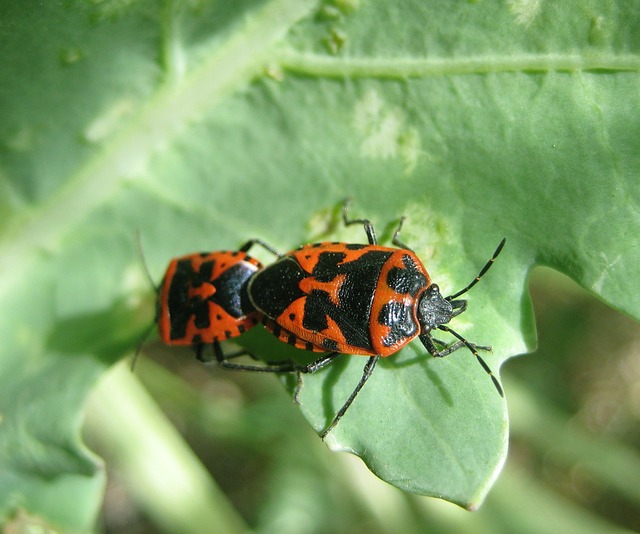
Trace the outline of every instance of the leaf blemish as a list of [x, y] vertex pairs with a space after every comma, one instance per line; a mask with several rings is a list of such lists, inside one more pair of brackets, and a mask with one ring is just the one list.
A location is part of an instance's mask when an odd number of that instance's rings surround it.
[[613, 268], [621, 259], [621, 255], [617, 255], [613, 260], [609, 260], [605, 253], [601, 253], [600, 255], [603, 261], [604, 267], [601, 272], [600, 276], [592, 283], [591, 288], [594, 292], [598, 293], [602, 293], [604, 289], [605, 283], [610, 279]]
[[414, 127], [407, 124], [407, 116], [401, 108], [394, 106], [389, 106], [376, 91], [371, 90], [360, 100], [355, 104], [353, 124], [360, 137], [360, 153], [364, 158], [386, 160], [394, 158], [400, 158], [404, 165], [404, 174], [410, 174], [415, 170], [421, 151], [421, 140], [418, 130]]
[[330, 53], [337, 54], [341, 51], [348, 39], [345, 33], [341, 30], [335, 27], [330, 29], [328, 36], [323, 40], [326, 46]]
[[600, 16], [596, 16], [591, 19], [591, 21], [588, 40], [590, 45], [594, 46], [604, 44], [608, 36], [608, 32], [605, 31], [604, 17]]
[[510, 11], [515, 17], [515, 22], [520, 25], [528, 26], [536, 18], [540, 11], [542, 0], [508, 0], [508, 6]]
[[62, 65], [68, 66], [77, 63], [85, 57], [85, 52], [78, 48], [66, 48], [61, 50], [59, 56]]

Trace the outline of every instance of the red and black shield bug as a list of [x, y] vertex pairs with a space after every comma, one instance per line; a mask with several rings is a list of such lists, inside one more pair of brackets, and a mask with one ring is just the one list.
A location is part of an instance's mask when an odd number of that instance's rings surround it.
[[[345, 225], [362, 224], [368, 238], [368, 244], [355, 244], [327, 242], [303, 246], [282, 256], [272, 264], [253, 274], [248, 283], [248, 295], [255, 309], [262, 314], [265, 326], [281, 340], [302, 349], [327, 353], [306, 367], [296, 369], [302, 373], [313, 372], [328, 365], [340, 354], [369, 355], [362, 376], [354, 391], [321, 434], [323, 438], [332, 430], [347, 410], [372, 373], [379, 358], [391, 356], [417, 336], [433, 357], [444, 357], [462, 347], [468, 348], [491, 378], [499, 394], [504, 396], [500, 384], [477, 351], [492, 349], [471, 343], [445, 324], [466, 310], [468, 301], [457, 299], [472, 288], [489, 269], [505, 244], [505, 238], [501, 241], [491, 258], [472, 281], [463, 289], [444, 298], [415, 253], [397, 239], [403, 223], [403, 217], [393, 237], [394, 248], [378, 246], [373, 225], [366, 219], [349, 220], [347, 201], [342, 208]], [[436, 329], [448, 332], [457, 339], [448, 345], [430, 335]]]
[[261, 263], [247, 254], [252, 245], [258, 244], [279, 257], [276, 251], [261, 241], [252, 239], [237, 251], [220, 251], [189, 254], [173, 259], [170, 263], [158, 290], [156, 320], [161, 340], [168, 345], [185, 345], [194, 347], [198, 360], [205, 361], [203, 351], [206, 346], [211, 345], [216, 359], [221, 366], [228, 369], [264, 372], [292, 372], [297, 370], [297, 364], [287, 361], [265, 366], [235, 364], [227, 360], [242, 355], [253, 356], [245, 350], [224, 355], [220, 342], [239, 336], [261, 322], [262, 315], [254, 307], [247, 294], [248, 280], [263, 267]]

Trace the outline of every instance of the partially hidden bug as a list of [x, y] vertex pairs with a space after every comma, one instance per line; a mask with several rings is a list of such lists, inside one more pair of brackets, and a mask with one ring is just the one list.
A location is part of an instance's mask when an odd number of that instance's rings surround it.
[[[369, 244], [330, 242], [305, 245], [282, 256], [273, 263], [255, 272], [247, 281], [247, 294], [253, 308], [260, 314], [266, 327], [282, 341], [301, 349], [326, 353], [311, 364], [294, 368], [299, 373], [310, 373], [326, 367], [341, 354], [365, 355], [369, 357], [360, 380], [351, 394], [330, 423], [321, 433], [322, 439], [333, 429], [352, 403], [371, 375], [379, 358], [391, 356], [417, 336], [432, 357], [444, 357], [464, 346], [471, 351], [492, 381], [499, 394], [503, 396], [502, 387], [478, 351], [491, 351], [490, 347], [472, 344], [446, 324], [467, 309], [467, 301], [458, 298], [472, 288], [489, 269], [503, 248], [506, 239], [502, 239], [492, 256], [479, 273], [464, 289], [443, 298], [438, 284], [433, 283], [422, 262], [398, 237], [404, 221], [403, 217], [392, 239], [395, 248], [378, 245], [373, 225], [366, 219], [348, 219], [348, 200], [343, 207], [342, 215], [345, 225], [362, 224]], [[432, 336], [433, 329], [448, 332], [457, 340], [448, 345]]]
[[204, 348], [210, 345], [219, 364], [227, 369], [283, 373], [296, 371], [299, 365], [287, 360], [270, 366], [236, 364], [228, 360], [243, 355], [253, 356], [247, 351], [242, 350], [229, 354], [223, 352], [221, 342], [237, 337], [260, 323], [263, 316], [253, 306], [247, 294], [248, 280], [263, 267], [260, 262], [247, 254], [256, 243], [276, 255], [280, 255], [269, 246], [258, 240], [250, 240], [237, 251], [219, 251], [188, 254], [171, 260], [157, 292], [156, 319], [160, 338], [166, 345], [193, 346], [198, 360], [205, 361]]

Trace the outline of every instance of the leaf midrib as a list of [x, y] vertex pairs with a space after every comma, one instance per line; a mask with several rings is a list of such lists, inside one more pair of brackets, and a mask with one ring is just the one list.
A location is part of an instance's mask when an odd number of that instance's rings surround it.
[[316, 4], [315, 0], [271, 0], [249, 20], [244, 27], [230, 38], [178, 84], [173, 76], [157, 92], [133, 117], [129, 123], [96, 154], [72, 175], [61, 189], [42, 204], [34, 208], [22, 224], [14, 227], [10, 235], [5, 234], [0, 245], [0, 293], [13, 286], [13, 276], [18, 276], [39, 252], [55, 248], [77, 224], [81, 223], [87, 215], [107, 201], [120, 185], [143, 175], [139, 170], [144, 168], [155, 152], [170, 144], [189, 124], [214, 108], [229, 95], [243, 87], [261, 72], [272, 55], [273, 45], [283, 38], [292, 26], [311, 11]]

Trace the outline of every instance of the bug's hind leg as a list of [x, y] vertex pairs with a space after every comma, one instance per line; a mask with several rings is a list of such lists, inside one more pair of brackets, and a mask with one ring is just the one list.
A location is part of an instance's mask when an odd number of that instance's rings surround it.
[[[219, 342], [213, 343], [213, 349], [217, 362], [222, 368], [230, 370], [259, 372], [270, 373], [291, 373], [299, 371], [301, 366], [292, 360], [284, 360], [280, 362], [275, 362], [265, 365], [254, 365], [238, 364], [228, 361], [244, 355], [247, 355], [256, 360], [259, 359], [248, 351], [242, 350], [226, 355], [225, 355]], [[203, 345], [200, 345], [196, 348], [198, 360], [205, 361], [202, 356]]]
[[362, 377], [353, 391], [347, 400], [335, 415], [331, 423], [321, 432], [320, 436], [323, 440], [335, 427], [351, 405], [362, 388], [370, 377], [380, 356], [369, 356], [369, 358], [364, 368]]
[[355, 224], [359, 224], [363, 225], [365, 232], [366, 232], [369, 244], [373, 245], [377, 245], [377, 240], [373, 224], [367, 219], [348, 219], [348, 212], [351, 201], [350, 199], [346, 199], [343, 205], [342, 212], [344, 223], [347, 226]]

